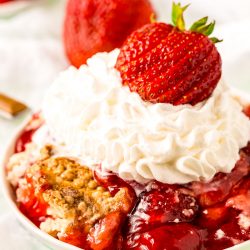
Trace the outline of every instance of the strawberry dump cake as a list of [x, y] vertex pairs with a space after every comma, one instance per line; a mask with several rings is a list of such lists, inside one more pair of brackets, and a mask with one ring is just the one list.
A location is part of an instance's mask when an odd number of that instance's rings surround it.
[[250, 143], [250, 129], [249, 108], [234, 96], [225, 83], [221, 79], [221, 58], [214, 44], [220, 40], [210, 37], [215, 23], [207, 24], [207, 18], [200, 19], [186, 32], [183, 14], [185, 8], [173, 3], [173, 25], [155, 22], [144, 26], [130, 35], [121, 48], [108, 53], [98, 53], [78, 69], [72, 67], [61, 74], [51, 87], [46, 95], [41, 113], [34, 116], [17, 140], [15, 151], [6, 167], [8, 178], [16, 194], [16, 201], [21, 211], [39, 228], [58, 239], [86, 250], [163, 250], [224, 249], [250, 239]]

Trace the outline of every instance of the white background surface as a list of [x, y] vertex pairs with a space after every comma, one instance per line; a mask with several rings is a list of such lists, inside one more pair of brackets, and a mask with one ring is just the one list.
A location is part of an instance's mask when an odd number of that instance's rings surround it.
[[[23, 101], [35, 110], [39, 109], [43, 94], [55, 77], [57, 73], [67, 67], [67, 61], [64, 56], [61, 38], [61, 31], [63, 20], [64, 0], [37, 0], [27, 4], [23, 1], [19, 1], [9, 5], [0, 5], [0, 92], [4, 92]], [[214, 35], [225, 40], [218, 45], [223, 61], [223, 77], [228, 84], [245, 90], [250, 92], [250, 2], [247, 0], [232, 1], [226, 0], [209, 1], [205, 0], [180, 1], [186, 3], [192, 3], [187, 12], [187, 26], [190, 26], [192, 22], [204, 16], [208, 16], [217, 21], [217, 27]], [[18, 224], [0, 194], [0, 250], [32, 250], [30, 249], [43, 250], [48, 249], [30, 237]], [[8, 121], [0, 118], [0, 157], [3, 152], [5, 145], [13, 132], [24, 117], [24, 115], [13, 121]], [[159, 15], [159, 20], [170, 21], [171, 1], [167, 0], [152, 0]]]

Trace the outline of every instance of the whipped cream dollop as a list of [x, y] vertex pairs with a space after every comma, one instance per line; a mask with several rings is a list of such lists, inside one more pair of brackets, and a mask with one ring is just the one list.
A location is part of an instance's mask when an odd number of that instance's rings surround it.
[[55, 138], [58, 143], [63, 143], [72, 156], [80, 158], [92, 165], [101, 163], [103, 168], [107, 169], [119, 174], [121, 178], [145, 182], [153, 179], [170, 184], [177, 183], [181, 184], [199, 180], [208, 181], [218, 172], [230, 173], [239, 157], [239, 149], [246, 145], [250, 137], [250, 121], [242, 112], [242, 106], [231, 94], [229, 89], [223, 82], [219, 83], [212, 96], [205, 101], [194, 106], [188, 105], [174, 106], [170, 104], [162, 103], [153, 104], [143, 101], [137, 93], [131, 93], [128, 88], [123, 86], [119, 73], [114, 67], [120, 50], [115, 50], [109, 53], [99, 53], [88, 60], [87, 65], [83, 65], [79, 70], [73, 67], [61, 73], [48, 92], [44, 100], [43, 113], [50, 132]]

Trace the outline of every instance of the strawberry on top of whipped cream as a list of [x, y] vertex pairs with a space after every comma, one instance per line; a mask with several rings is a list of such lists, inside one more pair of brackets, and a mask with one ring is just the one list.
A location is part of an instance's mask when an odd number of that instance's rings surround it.
[[137, 93], [130, 92], [129, 87], [123, 86], [120, 74], [114, 67], [120, 50], [117, 49], [109, 53], [100, 53], [93, 56], [79, 69], [72, 67], [61, 73], [49, 90], [43, 104], [43, 114], [50, 133], [55, 139], [58, 144], [64, 144], [69, 155], [83, 160], [91, 165], [100, 164], [104, 168], [119, 174], [121, 178], [138, 181], [142, 183], [154, 179], [164, 183], [172, 184], [176, 183], [182, 184], [194, 181], [210, 181], [216, 173], [221, 172], [227, 173], [231, 171], [239, 157], [239, 149], [247, 145], [250, 135], [250, 121], [242, 111], [243, 107], [233, 96], [224, 82], [220, 81], [212, 95], [208, 99], [193, 106], [189, 104], [175, 106], [169, 103], [152, 103], [143, 101]]

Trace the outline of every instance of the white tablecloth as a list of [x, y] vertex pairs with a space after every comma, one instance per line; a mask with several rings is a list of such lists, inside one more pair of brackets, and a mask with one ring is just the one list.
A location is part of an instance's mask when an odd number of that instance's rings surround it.
[[[43, 94], [58, 73], [60, 71], [67, 67], [67, 61], [64, 56], [61, 35], [64, 6], [64, 0], [37, 0], [28, 5], [23, 1], [0, 6], [0, 92], [4, 92], [25, 102], [35, 110], [39, 108]], [[246, 0], [231, 1], [225, 0], [210, 1], [192, 0], [180, 2], [187, 3], [192, 3], [187, 12], [187, 26], [191, 25], [191, 22], [207, 15], [212, 19], [217, 20], [217, 27], [214, 34], [225, 40], [218, 47], [221, 53], [223, 60], [223, 77], [228, 84], [245, 90], [250, 92], [250, 16], [249, 12], [250, 8], [250, 2]], [[47, 250], [48, 248], [44, 246], [31, 236], [20, 226], [7, 206], [3, 198], [0, 193], [0, 250], [29, 250], [33, 249], [40, 250]], [[25, 117], [21, 116], [13, 121], [8, 121], [0, 118], [0, 155], [4, 152], [4, 148], [16, 128]], [[152, 0], [157, 11], [160, 20], [170, 21], [171, 4], [171, 0]]]

